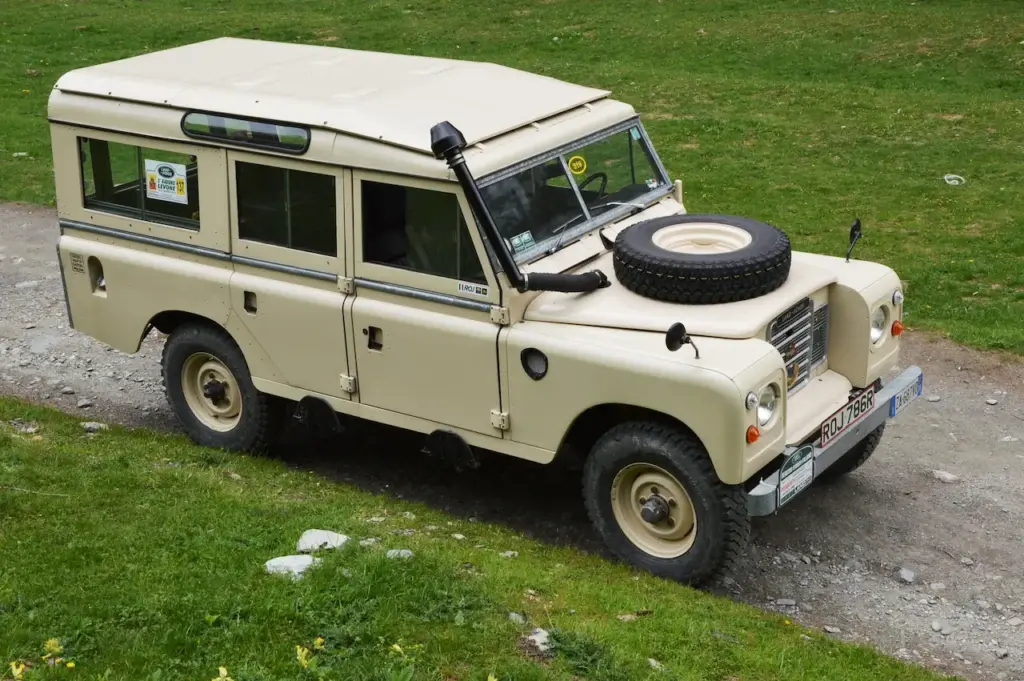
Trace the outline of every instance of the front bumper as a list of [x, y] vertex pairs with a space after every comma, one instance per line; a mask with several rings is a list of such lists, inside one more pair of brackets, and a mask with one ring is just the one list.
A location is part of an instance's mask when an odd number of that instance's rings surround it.
[[[894, 397], [912, 385], [917, 384], [915, 399], [921, 395], [923, 373], [919, 367], [911, 366], [877, 392], [873, 409], [847, 430], [824, 447], [819, 446], [820, 438], [810, 445], [787, 446], [784, 455], [787, 461], [793, 455], [813, 455], [811, 481], [820, 475], [877, 428], [890, 419], [890, 403]], [[761, 516], [773, 514], [783, 505], [795, 498], [787, 493], [785, 501], [780, 502], [782, 494], [780, 480], [782, 468], [762, 480], [748, 494], [748, 515]]]

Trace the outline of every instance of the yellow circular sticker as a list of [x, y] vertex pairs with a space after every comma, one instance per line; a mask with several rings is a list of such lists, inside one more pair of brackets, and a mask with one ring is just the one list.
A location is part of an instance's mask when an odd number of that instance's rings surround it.
[[581, 174], [585, 172], [587, 168], [586, 160], [581, 156], [572, 156], [568, 161], [568, 168], [575, 174]]

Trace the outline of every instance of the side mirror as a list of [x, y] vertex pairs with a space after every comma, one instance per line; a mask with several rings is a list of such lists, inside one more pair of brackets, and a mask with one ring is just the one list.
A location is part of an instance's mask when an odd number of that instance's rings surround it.
[[699, 351], [688, 334], [683, 323], [677, 322], [670, 326], [666, 333], [665, 341], [667, 349], [671, 352], [679, 350], [683, 345], [688, 344], [693, 345], [696, 359], [700, 359]]
[[850, 229], [849, 238], [849, 246], [845, 261], [849, 262], [851, 254], [856, 244], [862, 235], [861, 226], [861, 221], [857, 217]]

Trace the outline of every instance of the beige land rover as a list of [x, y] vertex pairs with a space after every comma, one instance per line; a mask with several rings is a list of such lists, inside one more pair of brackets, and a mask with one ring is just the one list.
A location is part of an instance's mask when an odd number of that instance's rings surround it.
[[817, 479], [840, 477], [866, 462], [879, 443], [886, 423], [922, 393], [922, 372], [914, 366], [895, 376], [904, 296], [896, 273], [877, 263], [792, 251], [787, 236], [775, 226], [747, 218], [685, 212], [680, 181], [672, 182], [635, 110], [604, 91], [485, 63], [224, 38], [71, 71], [58, 79], [48, 103], [60, 230], [58, 253], [72, 327], [129, 354], [154, 330], [167, 335], [162, 364], [167, 397], [187, 433], [199, 444], [239, 451], [263, 447], [287, 417], [317, 413], [376, 421], [423, 433], [429, 450], [466, 462], [485, 450], [547, 464], [561, 457], [582, 457], [584, 500], [597, 530], [615, 555], [653, 573], [693, 583], [721, 574], [742, 555], [752, 516], [774, 513]]

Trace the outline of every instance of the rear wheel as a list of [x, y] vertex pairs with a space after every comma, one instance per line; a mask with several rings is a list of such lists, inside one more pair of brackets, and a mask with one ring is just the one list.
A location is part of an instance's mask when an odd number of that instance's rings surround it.
[[703, 446], [690, 433], [653, 423], [626, 423], [611, 429], [595, 445], [585, 465], [583, 488], [587, 509], [593, 524], [611, 551], [623, 560], [657, 575], [692, 584], [703, 582], [731, 571], [742, 556], [749, 538], [750, 525], [746, 507], [746, 496], [743, 487], [723, 484], [718, 478]]
[[272, 398], [255, 389], [242, 352], [228, 334], [222, 330], [205, 324], [186, 324], [175, 329], [168, 338], [163, 351], [162, 368], [165, 391], [169, 402], [189, 437], [198, 444], [227, 450], [244, 451], [260, 450], [267, 445], [275, 425]]

